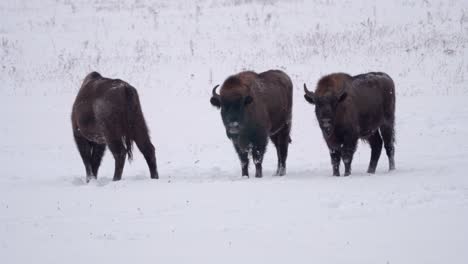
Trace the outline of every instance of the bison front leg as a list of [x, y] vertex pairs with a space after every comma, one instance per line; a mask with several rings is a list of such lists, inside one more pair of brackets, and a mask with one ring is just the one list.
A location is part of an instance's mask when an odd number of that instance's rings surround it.
[[248, 149], [245, 149], [240, 147], [235, 143], [234, 142], [234, 146], [237, 153], [239, 157], [241, 163], [242, 175], [242, 176], [246, 176], [249, 177], [248, 168], [249, 164], [248, 153]]
[[341, 153], [339, 149], [330, 149], [330, 154], [333, 171], [333, 176], [340, 176], [339, 168], [340, 166], [341, 157]]
[[354, 153], [356, 149], [357, 143], [357, 139], [355, 140], [351, 140], [347, 142], [344, 143], [342, 149], [341, 148], [341, 153], [344, 165], [345, 165], [345, 172], [344, 176], [349, 176], [351, 173], [351, 165], [353, 158]]
[[264, 146], [254, 146], [252, 150], [252, 155], [253, 159], [256, 169], [256, 173], [255, 177], [259, 178], [263, 177], [262, 168], [263, 157], [265, 152], [266, 147]]

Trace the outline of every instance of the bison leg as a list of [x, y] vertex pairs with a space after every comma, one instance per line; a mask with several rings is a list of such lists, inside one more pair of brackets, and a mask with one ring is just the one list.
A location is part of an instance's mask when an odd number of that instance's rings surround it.
[[271, 137], [271, 139], [275, 146], [277, 151], [278, 161], [276, 176], [284, 176], [286, 173], [286, 161], [288, 153], [288, 149], [290, 141], [290, 125], [288, 125], [278, 132], [278, 133]]
[[78, 131], [74, 131], [74, 138], [81, 157], [85, 167], [86, 171], [86, 182], [90, 182], [91, 178], [96, 178], [94, 174], [93, 173], [91, 159], [92, 161], [92, 149], [91, 142], [89, 141], [81, 135]]
[[123, 170], [125, 162], [126, 152], [126, 150], [121, 139], [119, 140], [112, 140], [109, 144], [109, 148], [113, 155], [115, 160], [115, 169], [114, 174], [113, 181], [116, 181], [121, 180]]
[[340, 176], [340, 172], [339, 172], [341, 157], [341, 153], [339, 149], [330, 149], [330, 154], [333, 171], [333, 176]]
[[344, 143], [342, 148], [341, 151], [343, 162], [345, 166], [345, 172], [344, 176], [349, 176], [351, 173], [351, 165], [354, 153], [356, 149], [357, 143], [357, 139], [353, 139], [355, 140], [348, 140], [350, 141]]
[[368, 140], [371, 147], [371, 157], [370, 162], [367, 173], [375, 173], [378, 162], [379, 159], [381, 154], [382, 148], [382, 139], [378, 130], [377, 130], [370, 136]]
[[103, 144], [92, 143], [92, 147], [91, 164], [93, 175], [97, 178], [99, 168], [105, 151], [106, 146], [107, 145]]
[[278, 176], [281, 168], [281, 157], [280, 144], [278, 135], [276, 134], [270, 138], [275, 146], [277, 154], [277, 170], [275, 174], [275, 176]]
[[389, 126], [382, 126], [380, 129], [384, 143], [384, 144], [389, 161], [389, 170], [394, 170], [395, 168], [394, 154], [395, 150], [394, 147], [395, 135], [393, 125]]
[[249, 163], [248, 154], [248, 150], [244, 149], [243, 149], [235, 143], [234, 142], [234, 146], [237, 153], [239, 157], [241, 163], [242, 175], [242, 176], [246, 176], [249, 177], [248, 169]]
[[157, 166], [155, 153], [155, 149], [153, 145], [149, 139], [145, 140], [137, 140], [136, 138], [135, 142], [138, 148], [142, 154], [143, 154], [149, 168], [150, 172], [150, 177], [153, 179], [158, 179], [159, 177], [157, 170]]
[[256, 169], [256, 173], [255, 177], [259, 178], [263, 177], [262, 170], [262, 166], [263, 158], [266, 148], [266, 146], [254, 146], [252, 150], [252, 155], [253, 159]]

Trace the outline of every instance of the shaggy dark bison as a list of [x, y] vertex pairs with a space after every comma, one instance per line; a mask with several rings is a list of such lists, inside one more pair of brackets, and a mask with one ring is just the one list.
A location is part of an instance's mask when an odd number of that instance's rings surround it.
[[220, 89], [220, 94], [216, 94], [216, 89], [219, 85], [215, 86], [212, 91], [211, 104], [216, 107], [221, 109], [221, 115], [226, 131], [227, 136], [232, 142], [241, 162], [242, 176], [248, 176], [249, 153], [251, 153], [256, 169], [255, 177], [262, 177], [262, 162], [269, 136], [277, 149], [278, 163], [276, 174], [281, 176], [286, 173], [286, 162], [288, 151], [288, 146], [291, 141], [290, 136], [292, 112], [292, 83], [287, 74], [278, 70], [271, 70], [259, 74], [249, 71], [242, 72], [227, 78]]
[[315, 105], [316, 116], [324, 138], [329, 148], [333, 170], [333, 175], [340, 176], [339, 167], [342, 158], [345, 166], [345, 176], [351, 175], [351, 164], [356, 147], [358, 139], [362, 139], [370, 143], [371, 149], [371, 158], [367, 173], [375, 173], [382, 148], [383, 141], [389, 161], [389, 170], [395, 169], [394, 148], [395, 135], [394, 131], [395, 115], [395, 92], [394, 83], [389, 75], [379, 72], [370, 72], [370, 73], [353, 76], [343, 73], [336, 73], [325, 76], [319, 80], [315, 92], [309, 91], [304, 83], [305, 98], [308, 102]]
[[107, 145], [114, 156], [115, 162], [114, 181], [120, 180], [122, 175], [125, 162], [125, 156], [128, 155], [128, 159], [132, 160], [132, 145], [134, 141], [144, 156], [149, 167], [151, 178], [158, 179], [158, 174], [154, 147], [151, 142], [136, 89], [122, 80], [105, 78], [95, 71], [86, 76], [73, 105], [71, 117], [74, 138], [85, 167], [87, 176], [87, 182], [92, 178], [97, 178], [98, 170]]

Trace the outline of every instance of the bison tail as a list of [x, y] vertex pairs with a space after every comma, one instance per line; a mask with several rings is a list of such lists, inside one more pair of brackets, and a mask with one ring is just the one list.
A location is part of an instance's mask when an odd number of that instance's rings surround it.
[[125, 138], [125, 146], [128, 158], [128, 160], [130, 163], [133, 159], [133, 154], [132, 150], [133, 146], [133, 142], [131, 138], [127, 136]]
[[125, 127], [126, 127], [124, 138], [125, 146], [129, 162], [132, 161], [133, 157], [133, 151], [132, 153], [133, 145], [134, 137], [135, 137], [134, 133], [134, 129], [137, 121], [135, 117], [141, 111], [139, 105], [138, 95], [135, 89], [131, 86], [127, 85], [125, 88], [127, 109], [126, 118], [127, 123]]

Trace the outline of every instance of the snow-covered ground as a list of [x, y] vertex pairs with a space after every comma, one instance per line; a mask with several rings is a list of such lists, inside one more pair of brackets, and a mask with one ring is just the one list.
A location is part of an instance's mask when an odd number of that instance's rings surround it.
[[[464, 166], [468, 160], [468, 2], [463, 0], [333, 1], [281, 1], [269, 0], [127, 1], [5, 0], [0, 2], [0, 163], [0, 263], [126, 263], [131, 262], [200, 263], [468, 263], [468, 173]], [[352, 177], [332, 178], [329, 156], [315, 119], [314, 108], [303, 100], [302, 83], [307, 82], [311, 88], [322, 74], [339, 71], [357, 74], [371, 70], [385, 71], [395, 79], [397, 93], [397, 119], [396, 172], [388, 173], [386, 155], [382, 153], [376, 175], [366, 174], [371, 149], [361, 142], [354, 158]], [[292, 77], [295, 86], [292, 140], [286, 177], [273, 177], [276, 158], [271, 146], [265, 157], [263, 179], [241, 179], [239, 162], [224, 132], [218, 111], [209, 104], [211, 88], [229, 75], [245, 69], [262, 70], [281, 68]], [[109, 153], [104, 157], [98, 181], [84, 184], [84, 169], [72, 138], [69, 116], [73, 100], [84, 76], [91, 70], [97, 70], [105, 76], [125, 79], [138, 89], [156, 151], [161, 180], [151, 180], [142, 155], [136, 150], [134, 163], [126, 164], [122, 182], [112, 183], [113, 160]]]

